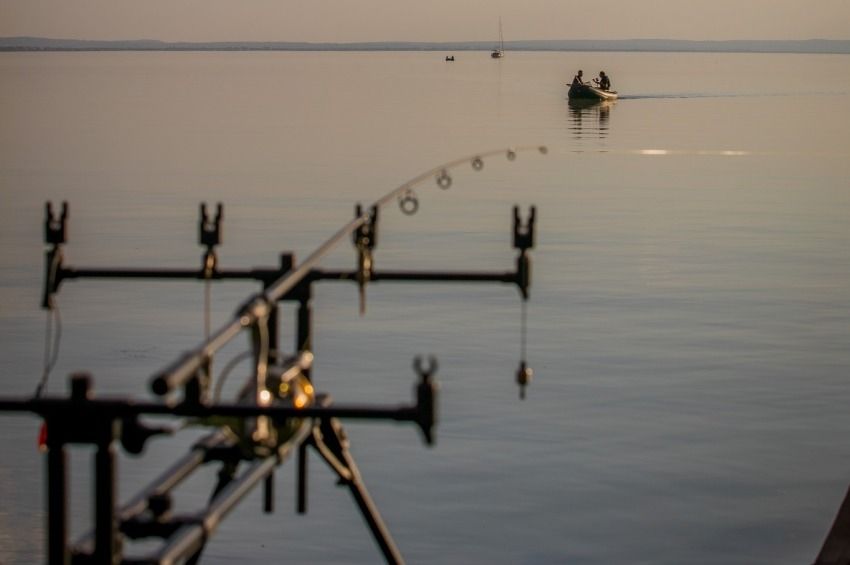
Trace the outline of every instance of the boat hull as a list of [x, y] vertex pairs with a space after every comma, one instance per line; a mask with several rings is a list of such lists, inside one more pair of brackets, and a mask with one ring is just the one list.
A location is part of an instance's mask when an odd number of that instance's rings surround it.
[[603, 90], [592, 86], [587, 85], [579, 87], [571, 86], [567, 96], [571, 99], [582, 100], [613, 100], [617, 99], [618, 95], [616, 91], [611, 91]]
[[568, 98], [568, 105], [570, 109], [580, 111], [585, 109], [596, 108], [607, 110], [615, 104], [616, 100], [606, 99], [572, 98]]

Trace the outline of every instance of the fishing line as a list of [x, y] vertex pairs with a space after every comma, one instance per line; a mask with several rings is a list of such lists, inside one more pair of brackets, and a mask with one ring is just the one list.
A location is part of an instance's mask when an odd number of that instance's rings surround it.
[[[62, 333], [62, 328], [61, 317], [58, 305], [55, 301], [51, 301], [51, 309], [47, 312], [46, 319], [44, 361], [43, 373], [34, 393], [35, 398], [41, 397], [48, 383], [50, 374], [55, 366], [58, 359], [59, 349]], [[55, 323], [55, 333], [54, 330], [54, 321]]]
[[211, 283], [209, 279], [206, 279], [204, 285], [204, 339], [208, 340], [211, 333]]
[[224, 383], [227, 378], [237, 365], [252, 355], [252, 351], [247, 350], [238, 354], [229, 361], [222, 370], [216, 383], [213, 396], [213, 402], [217, 403], [219, 402]]
[[256, 324], [257, 335], [256, 340], [256, 375], [258, 400], [262, 404], [266, 404], [258, 397], [261, 393], [266, 391], [266, 380], [268, 369], [268, 359], [270, 344], [268, 326], [268, 319], [258, 320]]
[[527, 320], [528, 300], [521, 300], [521, 354], [520, 358], [521, 362], [525, 364], [527, 361]]
[[521, 360], [516, 375], [516, 381], [519, 386], [519, 396], [522, 401], [526, 398], [526, 388], [533, 378], [533, 369], [527, 363], [526, 357], [527, 351], [527, 300], [524, 299], [521, 308]]

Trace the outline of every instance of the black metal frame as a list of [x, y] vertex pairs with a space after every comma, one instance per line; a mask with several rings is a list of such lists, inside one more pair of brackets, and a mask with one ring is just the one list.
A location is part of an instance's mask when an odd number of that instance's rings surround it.
[[[310, 379], [312, 336], [312, 284], [322, 281], [352, 281], [359, 285], [362, 309], [367, 283], [386, 281], [431, 282], [495, 282], [516, 284], [525, 300], [531, 283], [528, 250], [534, 246], [534, 207], [524, 225], [514, 208], [513, 245], [519, 251], [514, 272], [458, 272], [374, 271], [372, 256], [377, 240], [378, 207], [397, 193], [409, 199], [409, 189], [401, 186], [365, 213], [358, 205], [354, 219], [298, 267], [292, 254], [281, 254], [279, 267], [241, 270], [219, 269], [215, 249], [221, 242], [222, 207], [220, 203], [213, 218], [201, 204], [198, 241], [206, 248], [200, 269], [112, 268], [74, 268], [64, 264], [62, 248], [66, 241], [68, 206], [63, 202], [61, 214], [54, 214], [51, 204], [46, 204], [45, 241], [48, 245], [42, 307], [52, 309], [62, 281], [89, 278], [127, 279], [254, 280], [263, 284], [263, 292], [254, 296], [238, 309], [233, 320], [151, 379], [151, 389], [163, 402], [138, 402], [126, 399], [94, 399], [90, 375], [72, 374], [70, 396], [59, 398], [0, 399], [0, 411], [33, 412], [44, 418], [47, 431], [47, 557], [50, 564], [124, 563], [135, 564], [198, 562], [206, 541], [226, 514], [257, 484], [264, 482], [264, 511], [272, 512], [274, 468], [297, 451], [297, 512], [304, 513], [307, 508], [307, 449], [314, 449], [349, 489], [387, 563], [401, 563], [402, 557], [370, 496], [350, 452], [339, 418], [408, 420], [418, 425], [427, 444], [433, 443], [436, 397], [436, 361], [432, 357], [425, 367], [418, 357], [414, 364], [419, 380], [415, 387], [415, 403], [395, 407], [335, 406], [328, 395], [316, 395], [314, 405], [298, 408], [268, 404], [263, 398], [269, 367], [298, 372]], [[208, 435], [124, 506], [117, 506], [116, 441], [129, 453], [139, 454], [150, 437], [170, 432], [167, 428], [153, 428], [139, 421], [146, 414], [196, 418], [235, 417], [251, 424], [256, 449], [250, 453], [222, 428]], [[255, 375], [243, 388], [239, 403], [210, 403], [211, 362], [217, 350], [245, 328], [253, 332]], [[94, 445], [94, 529], [73, 545], [68, 542], [68, 445]], [[171, 511], [170, 492], [199, 467], [208, 462], [221, 462], [218, 483], [206, 508], [193, 515], [174, 515]], [[313, 266], [332, 246], [350, 234], [357, 251], [356, 271], [321, 270]], [[282, 364], [279, 346], [279, 302], [297, 302], [295, 347], [296, 357]], [[157, 552], [140, 559], [123, 558], [123, 539], [161, 538], [164, 542]], [[263, 430], [282, 422], [298, 422], [293, 435], [278, 443]], [[240, 461], [248, 463], [248, 469], [236, 476]], [[180, 399], [172, 398], [179, 389], [183, 391]], [[528, 383], [517, 375], [522, 388]]]

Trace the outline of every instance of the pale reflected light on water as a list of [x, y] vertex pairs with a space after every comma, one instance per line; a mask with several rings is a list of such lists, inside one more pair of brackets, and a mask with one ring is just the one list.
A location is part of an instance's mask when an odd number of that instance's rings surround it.
[[664, 149], [642, 149], [634, 151], [634, 153], [640, 155], [662, 156], [673, 155], [687, 155], [714, 156], [733, 157], [748, 156], [753, 154], [752, 152], [735, 150], [707, 150], [685, 151], [680, 151]]
[[[274, 266], [281, 250], [305, 257], [352, 216], [354, 202], [370, 202], [419, 171], [494, 147], [546, 144], [551, 152], [488, 161], [482, 171], [459, 167], [447, 192], [429, 182], [416, 189], [420, 210], [413, 216], [387, 210], [375, 256], [377, 269], [510, 270], [512, 206], [538, 206], [538, 228], [528, 320], [528, 357], [536, 377], [520, 403], [513, 378], [520, 355], [520, 302], [513, 287], [374, 284], [367, 289], [367, 312], [359, 316], [355, 285], [320, 284], [315, 295], [315, 386], [341, 402], [408, 402], [414, 355], [437, 354], [442, 395], [436, 447], [427, 450], [411, 426], [346, 423], [361, 472], [400, 548], [410, 563], [542, 563], [793, 564], [813, 561], [850, 480], [850, 413], [850, 227], [850, 56], [614, 53], [510, 53], [500, 61], [472, 53], [448, 65], [434, 53], [0, 53], [0, 377], [4, 394], [31, 395], [41, 371], [45, 321], [39, 306], [43, 271], [43, 201], [69, 200], [71, 210], [67, 262], [76, 266], [197, 267], [197, 208], [200, 201], [226, 205], [221, 267]], [[203, 331], [203, 289], [194, 283], [67, 281], [58, 296], [63, 322], [61, 353], [48, 391], [59, 395], [72, 371], [92, 371], [98, 393], [146, 397], [149, 377], [199, 341]], [[309, 563], [375, 563], [380, 557], [352, 503], [317, 460], [311, 460], [309, 514], [295, 515], [293, 467], [280, 469], [276, 514], [265, 516], [256, 492], [226, 520], [205, 552], [204, 563], [263, 563], [294, 555]], [[43, 461], [35, 448], [38, 420], [0, 415], [0, 563], [40, 562], [43, 540]], [[201, 431], [187, 429], [174, 440], [152, 441], [144, 458], [120, 458], [123, 500], [184, 452]], [[581, 68], [605, 68], [623, 98], [606, 108], [570, 108], [563, 81]], [[88, 452], [73, 456], [74, 536], [81, 534], [90, 516]], [[254, 285], [213, 284], [213, 326], [227, 321]], [[177, 509], [190, 511], [205, 501], [215, 477], [213, 470], [180, 493]], [[817, 85], [788, 83], [800, 70], [834, 78], [829, 93]], [[322, 266], [350, 269], [355, 254], [343, 247]]]

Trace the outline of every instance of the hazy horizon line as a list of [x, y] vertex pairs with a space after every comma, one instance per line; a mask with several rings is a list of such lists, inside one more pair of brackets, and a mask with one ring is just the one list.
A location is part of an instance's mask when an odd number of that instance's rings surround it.
[[[125, 39], [117, 40], [53, 38], [33, 36], [0, 37], [0, 51], [11, 51], [162, 50], [285, 50], [293, 51], [396, 50], [410, 51], [488, 50], [493, 48], [493, 41], [369, 41], [347, 42], [267, 41], [169, 41], [154, 39]], [[586, 50], [609, 51], [625, 50], [634, 51], [765, 52], [850, 54], [850, 39], [738, 39], [710, 40], [647, 38], [625, 39], [550, 39], [514, 40], [505, 42], [505, 49], [521, 51], [581, 51]]]

